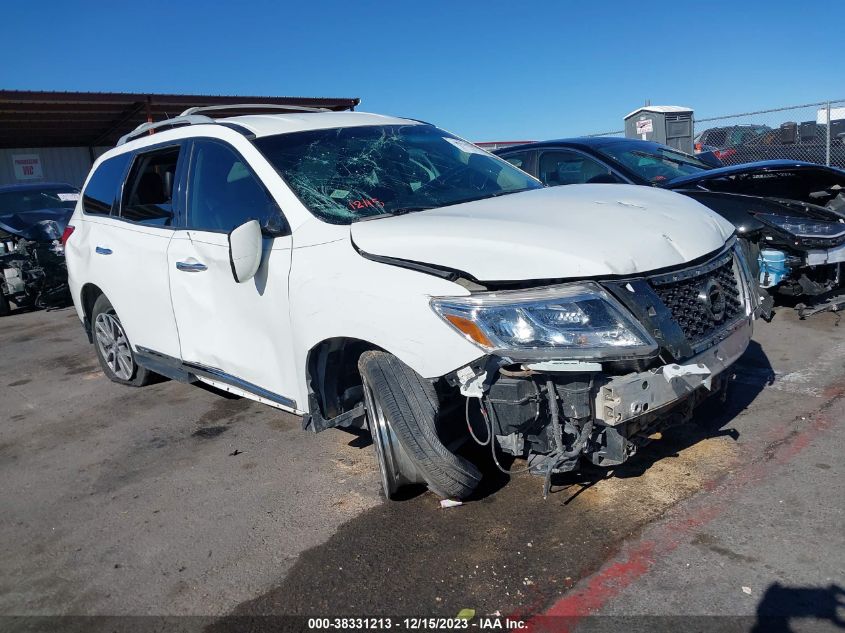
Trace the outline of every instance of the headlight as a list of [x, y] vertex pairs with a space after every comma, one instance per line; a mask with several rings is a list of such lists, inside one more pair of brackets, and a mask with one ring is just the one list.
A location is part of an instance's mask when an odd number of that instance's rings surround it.
[[830, 222], [814, 220], [806, 218], [783, 216], [775, 214], [756, 214], [755, 217], [768, 224], [797, 237], [811, 238], [815, 237], [830, 238], [835, 238], [845, 235], [845, 224], [837, 222]]
[[430, 303], [437, 314], [469, 340], [483, 348], [517, 360], [552, 359], [625, 359], [652, 355], [657, 349], [656, 343], [642, 326], [630, 316], [621, 304], [595, 283], [580, 283], [526, 290], [477, 293], [469, 296], [433, 298]]

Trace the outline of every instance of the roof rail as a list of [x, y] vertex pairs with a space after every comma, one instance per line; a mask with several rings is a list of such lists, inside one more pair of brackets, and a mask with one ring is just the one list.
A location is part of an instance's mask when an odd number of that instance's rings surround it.
[[200, 106], [189, 108], [177, 117], [171, 118], [156, 122], [143, 123], [127, 134], [121, 137], [117, 142], [118, 146], [146, 134], [154, 132], [161, 128], [172, 128], [186, 125], [207, 124], [219, 123], [209, 116], [198, 113], [205, 112], [216, 112], [228, 110], [264, 110], [280, 112], [291, 112], [308, 113], [331, 112], [332, 110], [325, 108], [268, 104], [228, 104], [226, 105]]
[[330, 112], [331, 110], [324, 108], [275, 104], [223, 104], [225, 105], [198, 106], [187, 109], [179, 116], [188, 116], [203, 112], [212, 112], [230, 110], [265, 110], [272, 111], [308, 113], [315, 112]]
[[145, 134], [153, 132], [160, 128], [164, 128], [177, 127], [187, 125], [215, 123], [214, 119], [206, 116], [198, 115], [180, 115], [180, 116], [156, 122], [150, 122], [141, 124], [132, 131], [123, 136], [118, 140], [117, 145], [118, 146]]

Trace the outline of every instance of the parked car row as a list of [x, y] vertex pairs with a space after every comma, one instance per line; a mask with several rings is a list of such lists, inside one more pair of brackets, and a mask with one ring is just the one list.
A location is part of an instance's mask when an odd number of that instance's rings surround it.
[[845, 118], [831, 121], [829, 131], [827, 125], [811, 121], [799, 123], [789, 121], [774, 129], [764, 125], [748, 124], [709, 128], [698, 134], [693, 141], [696, 155], [713, 154], [723, 165], [733, 165], [763, 160], [792, 160], [812, 162], [821, 162], [829, 160], [830, 165], [845, 169]]

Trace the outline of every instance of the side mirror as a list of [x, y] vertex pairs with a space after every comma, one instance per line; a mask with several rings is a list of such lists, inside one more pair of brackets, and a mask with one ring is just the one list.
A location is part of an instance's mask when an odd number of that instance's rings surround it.
[[242, 283], [254, 277], [259, 267], [262, 257], [262, 229], [258, 220], [250, 220], [230, 231], [228, 236], [230, 264], [234, 278], [237, 283]]
[[274, 206], [274, 212], [270, 213], [267, 219], [261, 227], [263, 235], [270, 237], [275, 237], [289, 235], [290, 231], [288, 226], [280, 210]]

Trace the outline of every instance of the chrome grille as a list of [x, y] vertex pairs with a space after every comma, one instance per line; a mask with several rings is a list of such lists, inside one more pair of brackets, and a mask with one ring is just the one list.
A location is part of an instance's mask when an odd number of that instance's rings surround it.
[[679, 324], [690, 344], [695, 346], [734, 322], [745, 314], [742, 294], [734, 267], [732, 252], [728, 252], [702, 266], [677, 273], [658, 276], [649, 279], [649, 283], [665, 305], [671, 312], [675, 321]]

